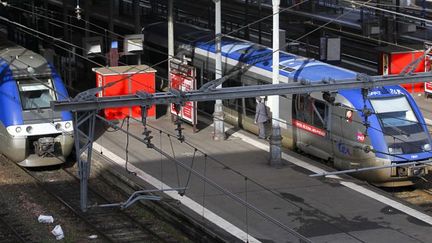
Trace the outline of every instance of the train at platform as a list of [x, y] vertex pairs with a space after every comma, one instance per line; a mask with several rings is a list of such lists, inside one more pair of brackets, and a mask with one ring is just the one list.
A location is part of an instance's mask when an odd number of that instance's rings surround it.
[[[300, 151], [332, 163], [334, 167], [340, 170], [357, 169], [378, 166], [391, 166], [387, 168], [353, 173], [355, 176], [378, 186], [389, 187], [405, 186], [413, 184], [432, 169], [428, 163], [432, 159], [431, 139], [424, 119], [419, 108], [409, 93], [399, 85], [367, 89], [349, 89], [279, 96], [279, 121], [282, 129], [283, 143], [286, 147]], [[268, 84], [272, 83], [272, 49], [255, 43], [224, 35], [221, 42], [223, 74], [227, 74], [247, 64], [247, 70], [225, 82], [223, 86], [235, 86]], [[175, 44], [177, 57], [186, 60], [197, 69], [197, 88], [214, 78], [215, 64], [215, 46], [214, 35], [211, 31], [186, 24], [176, 24], [175, 29]], [[291, 83], [336, 82], [348, 79], [352, 80], [359, 77], [359, 73], [312, 59], [280, 51], [280, 83]], [[257, 133], [258, 129], [254, 123], [255, 99], [251, 98], [223, 100], [225, 120], [241, 128]], [[145, 44], [149, 50], [147, 54], [154, 62], [159, 61], [167, 57], [160, 54], [167, 50], [167, 23], [154, 23], [144, 28]], [[198, 104], [199, 109], [206, 109], [212, 105]], [[409, 165], [402, 165], [408, 162], [415, 162]]]
[[74, 144], [72, 114], [68, 112], [56, 112], [51, 109], [50, 102], [57, 100], [64, 100], [69, 98], [65, 85], [56, 71], [47, 61], [44, 57], [34, 52], [5, 39], [0, 39], [0, 137], [0, 152], [13, 161], [24, 167], [35, 167], [55, 165], [64, 163], [71, 152]]

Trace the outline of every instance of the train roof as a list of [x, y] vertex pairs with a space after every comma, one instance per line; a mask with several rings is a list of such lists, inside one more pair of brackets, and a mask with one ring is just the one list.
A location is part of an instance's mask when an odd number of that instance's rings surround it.
[[13, 73], [14, 77], [27, 76], [29, 75], [29, 72], [39, 75], [50, 75], [51, 71], [47, 62], [45, 58], [38, 54], [14, 43], [6, 40], [0, 39], [0, 57], [1, 59], [0, 63], [1, 67], [8, 66]]
[[[279, 54], [280, 60], [279, 62], [280, 74], [295, 82], [304, 79], [311, 82], [319, 82], [331, 79], [335, 81], [350, 79], [355, 79], [358, 73], [313, 59], [300, 56], [281, 51]], [[272, 49], [268, 47], [233, 37], [224, 37], [221, 42], [221, 48], [222, 56], [242, 62], [247, 63], [270, 72], [272, 71]], [[215, 53], [214, 33], [210, 30], [183, 23], [176, 23], [174, 28], [176, 40], [184, 44], [188, 44], [208, 52]], [[156, 35], [166, 37], [167, 29], [167, 22], [160, 22], [148, 25], [145, 30], [147, 40], [153, 39]], [[350, 89], [348, 90], [339, 90], [339, 93], [343, 94], [347, 97], [352, 97], [353, 94], [360, 95], [360, 89]], [[162, 41], [157, 38], [152, 41], [158, 41], [157, 43], [166, 45], [166, 41]], [[398, 85], [393, 88], [400, 88]], [[378, 90], [384, 88], [374, 88]], [[388, 93], [382, 89], [383, 93]]]
[[[335, 66], [309, 58], [307, 58], [281, 51], [279, 54], [280, 62], [279, 60], [280, 75], [285, 76], [294, 81], [305, 79], [311, 82], [316, 82], [330, 79], [339, 80], [343, 80], [356, 78], [357, 73], [346, 69]], [[271, 72], [272, 70], [272, 49], [264, 46], [249, 42], [229, 37], [225, 37], [221, 43], [221, 51], [223, 56], [236, 60], [243, 63], [251, 64], [255, 66]], [[195, 45], [195, 47], [211, 52], [215, 53], [215, 46], [214, 42], [202, 41], [198, 41]]]

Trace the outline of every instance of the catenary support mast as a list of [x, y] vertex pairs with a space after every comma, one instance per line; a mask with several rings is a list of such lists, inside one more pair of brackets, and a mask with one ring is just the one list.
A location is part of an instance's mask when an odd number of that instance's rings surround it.
[[[281, 165], [281, 145], [282, 139], [280, 126], [279, 121], [279, 95], [274, 95], [269, 97], [270, 109], [272, 113], [272, 133], [270, 137], [270, 155], [269, 162], [271, 166], [280, 167]], [[280, 0], [272, 0], [273, 8], [273, 41], [272, 80], [272, 84], [279, 84], [279, 48], [280, 50], [279, 41], [279, 10]]]
[[[215, 4], [215, 27], [216, 43], [216, 47], [215, 78], [218, 79], [222, 78], [222, 66], [221, 43], [221, 0], [213, 0]], [[213, 140], [223, 140], [226, 138], [224, 128], [224, 116], [223, 109], [222, 100], [218, 99], [215, 102], [213, 117], [214, 127], [214, 131]], [[221, 89], [222, 84], [216, 87]]]

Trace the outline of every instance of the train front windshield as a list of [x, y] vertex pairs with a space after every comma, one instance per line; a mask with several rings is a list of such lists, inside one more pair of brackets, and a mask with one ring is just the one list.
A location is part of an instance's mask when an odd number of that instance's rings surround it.
[[55, 95], [52, 89], [52, 83], [51, 79], [39, 79], [38, 81], [34, 80], [22, 80], [18, 81], [19, 91], [23, 110], [50, 108], [50, 101], [55, 100]]
[[397, 97], [391, 97], [370, 99], [371, 103], [376, 115], [380, 122], [382, 131], [386, 139], [389, 148], [389, 152], [393, 154], [412, 153], [417, 153], [425, 150], [424, 145], [429, 143], [425, 136], [425, 132], [423, 129], [409, 103], [405, 96], [399, 96]]

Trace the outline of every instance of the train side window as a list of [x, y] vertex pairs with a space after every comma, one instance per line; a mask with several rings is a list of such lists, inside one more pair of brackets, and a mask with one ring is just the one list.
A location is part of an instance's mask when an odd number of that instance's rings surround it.
[[313, 124], [312, 123], [313, 106], [312, 104], [313, 100], [311, 99], [309, 95], [303, 94], [298, 96], [296, 111], [296, 118], [299, 120], [309, 124]]
[[325, 128], [326, 114], [326, 105], [324, 102], [317, 100], [315, 100], [313, 104], [313, 120], [312, 124], [317, 127], [323, 129]]
[[253, 120], [255, 115], [256, 103], [255, 98], [245, 98], [245, 106], [246, 116], [252, 118]]

